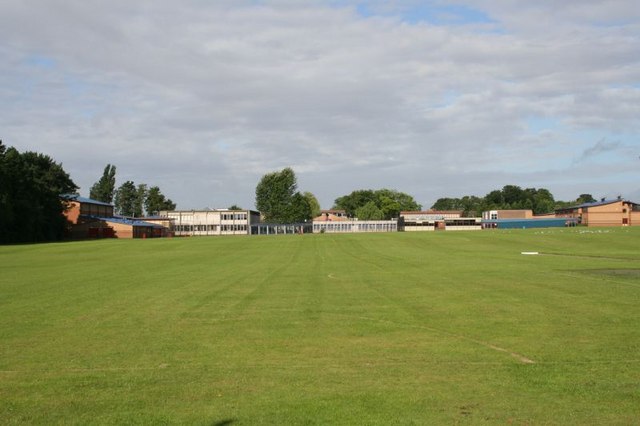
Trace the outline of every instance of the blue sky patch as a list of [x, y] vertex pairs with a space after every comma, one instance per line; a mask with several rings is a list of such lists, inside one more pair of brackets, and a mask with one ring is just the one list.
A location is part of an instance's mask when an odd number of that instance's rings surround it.
[[526, 119], [526, 121], [528, 128], [531, 133], [538, 133], [542, 131], [549, 130], [554, 130], [560, 128], [560, 123], [557, 118], [538, 116], [531, 116]]
[[39, 55], [33, 54], [35, 55], [30, 55], [25, 59], [25, 63], [30, 66], [45, 69], [53, 69], [56, 65], [55, 60], [49, 57], [43, 55]]
[[438, 5], [428, 2], [416, 6], [391, 8], [391, 7], [371, 5], [370, 3], [363, 2], [356, 4], [356, 12], [365, 19], [373, 16], [398, 17], [403, 21], [411, 24], [426, 23], [434, 25], [458, 25], [479, 24], [496, 23], [493, 19], [483, 11], [462, 5]]

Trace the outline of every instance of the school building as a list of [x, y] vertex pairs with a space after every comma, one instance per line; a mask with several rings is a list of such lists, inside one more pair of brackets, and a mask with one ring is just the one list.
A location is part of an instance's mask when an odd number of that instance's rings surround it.
[[260, 223], [260, 212], [248, 210], [209, 209], [211, 210], [186, 210], [160, 211], [159, 216], [173, 221], [175, 236], [209, 236], [232, 235], [250, 235], [252, 225]]
[[570, 218], [574, 219], [579, 223], [591, 227], [614, 226], [640, 226], [640, 204], [621, 199], [613, 200], [602, 200], [598, 202], [586, 203], [556, 210], [556, 217], [561, 218]]
[[429, 210], [427, 211], [400, 211], [400, 230], [407, 232], [428, 231], [434, 231], [481, 230], [481, 218], [466, 218], [462, 217], [462, 211], [445, 211]]
[[67, 236], [71, 239], [116, 238], [150, 238], [170, 236], [170, 228], [158, 223], [143, 220], [139, 218], [127, 218], [114, 215], [114, 205], [76, 195], [64, 195], [61, 200], [66, 206], [65, 214], [68, 224]]

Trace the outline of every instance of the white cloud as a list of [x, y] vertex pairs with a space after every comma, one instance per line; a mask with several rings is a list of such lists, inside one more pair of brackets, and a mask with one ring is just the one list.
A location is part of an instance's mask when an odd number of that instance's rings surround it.
[[[108, 162], [118, 166], [118, 179], [157, 184], [182, 208], [223, 207], [235, 203], [251, 207], [255, 185], [264, 172], [292, 165], [299, 175], [301, 189], [315, 192], [324, 206], [353, 189], [386, 186], [409, 192], [428, 207], [438, 197], [474, 193], [480, 195], [509, 183], [547, 187], [559, 198], [575, 198], [580, 182], [567, 184], [575, 175], [575, 155], [605, 138], [631, 146], [637, 141], [640, 106], [640, 16], [628, 2], [611, 2], [607, 8], [596, 2], [536, 2], [524, 8], [521, 2], [482, 0], [466, 2], [468, 10], [477, 10], [491, 19], [492, 24], [446, 25], [402, 20], [416, 3], [395, 2], [379, 16], [361, 16], [353, 3], [327, 5], [323, 2], [193, 2], [176, 3], [165, 1], [138, 2], [46, 1], [6, 2], [0, 6], [0, 96], [0, 135], [8, 145], [45, 152], [62, 162], [85, 194]], [[580, 192], [602, 192], [614, 184], [622, 194], [638, 189], [612, 167], [607, 184], [587, 180]], [[541, 133], [526, 126], [531, 116], [551, 119], [558, 126]], [[438, 1], [432, 4], [445, 8], [448, 2]]]

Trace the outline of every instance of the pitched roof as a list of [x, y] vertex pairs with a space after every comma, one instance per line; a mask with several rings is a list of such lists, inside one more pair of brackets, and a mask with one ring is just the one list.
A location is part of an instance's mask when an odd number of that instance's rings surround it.
[[97, 205], [108, 206], [113, 207], [113, 204], [107, 203], [89, 198], [78, 196], [80, 195], [74, 194], [64, 194], [60, 197], [68, 201], [76, 201], [83, 204], [92, 204]]
[[140, 220], [130, 219], [122, 217], [98, 217], [97, 219], [104, 220], [102, 221], [116, 223], [140, 227], [164, 228], [162, 227], [164, 226], [157, 224]]
[[332, 213], [328, 213], [324, 212], [319, 216], [313, 219], [313, 222], [334, 222], [349, 221], [350, 219], [344, 216], [338, 216]]
[[570, 206], [562, 208], [555, 210], [569, 210], [583, 208], [595, 207], [621, 202], [637, 205], [637, 203], [632, 202], [628, 200], [620, 199], [612, 199], [610, 200], [603, 200], [594, 202], [584, 203], [578, 205]]
[[136, 227], [145, 227], [160, 228], [164, 228], [162, 225], [141, 220], [127, 218], [118, 216], [119, 217], [102, 217], [91, 215], [81, 215], [85, 218], [90, 218], [94, 220], [98, 220], [106, 222], [128, 225]]

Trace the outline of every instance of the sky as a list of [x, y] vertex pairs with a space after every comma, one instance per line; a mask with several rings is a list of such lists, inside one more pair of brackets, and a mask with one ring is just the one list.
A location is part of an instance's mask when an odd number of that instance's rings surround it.
[[117, 186], [128, 180], [157, 186], [182, 209], [225, 208], [233, 204], [254, 209], [255, 186], [263, 175], [289, 166], [296, 172], [299, 190], [314, 192], [323, 208], [331, 208], [335, 199], [358, 189], [389, 188], [408, 193], [427, 209], [440, 197], [482, 196], [506, 185], [549, 189], [558, 200], [571, 201], [586, 192], [598, 198], [621, 196], [640, 203], [640, 7], [631, 0], [542, 0], [531, 2], [508, 0], [339, 1], [265, 0], [136, 0], [0, 0], [0, 139], [19, 150], [42, 152], [63, 165], [85, 197], [108, 163], [117, 166]]

